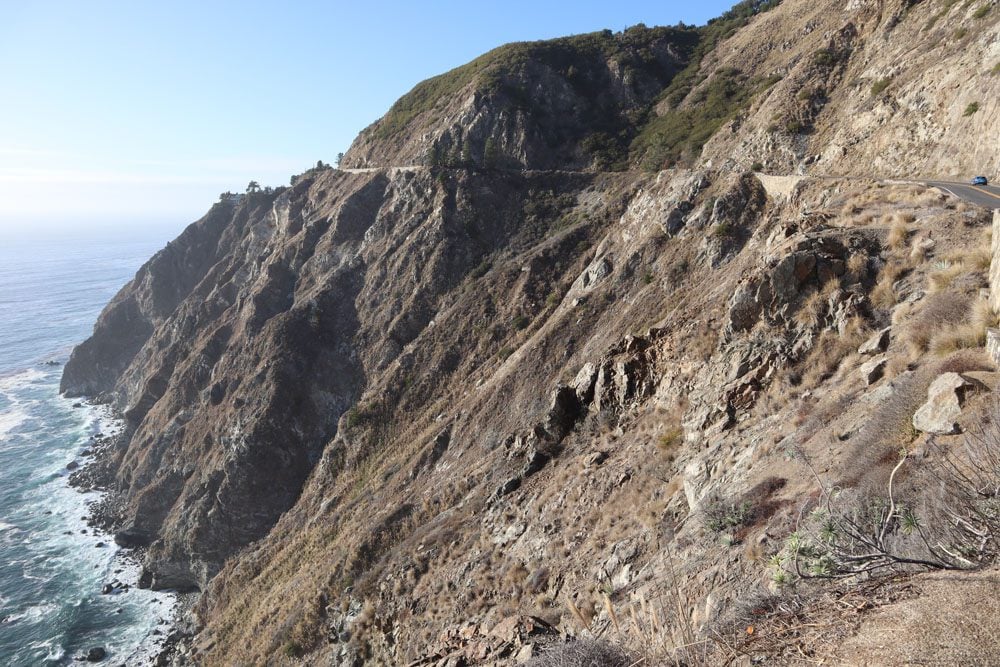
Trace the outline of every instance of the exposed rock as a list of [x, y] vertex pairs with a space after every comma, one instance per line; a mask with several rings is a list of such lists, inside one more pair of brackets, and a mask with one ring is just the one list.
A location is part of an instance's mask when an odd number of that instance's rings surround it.
[[915, 413], [912, 420], [914, 428], [923, 432], [945, 435], [959, 433], [960, 429], [957, 421], [960, 415], [968, 392], [980, 387], [979, 383], [966, 378], [956, 372], [947, 372], [942, 374], [931, 383], [927, 393], [928, 399]]
[[121, 547], [129, 549], [148, 547], [151, 541], [150, 536], [147, 532], [134, 526], [115, 533], [114, 538], [115, 543]]
[[858, 353], [864, 355], [878, 354], [886, 351], [889, 345], [890, 337], [891, 327], [886, 327], [873, 335], [864, 343], [858, 349]]
[[888, 361], [887, 357], [883, 355], [874, 358], [864, 363], [859, 367], [859, 371], [866, 385], [872, 385], [882, 378]]
[[99, 662], [104, 660], [107, 655], [107, 651], [102, 647], [94, 647], [89, 649], [86, 656], [86, 660], [89, 662]]

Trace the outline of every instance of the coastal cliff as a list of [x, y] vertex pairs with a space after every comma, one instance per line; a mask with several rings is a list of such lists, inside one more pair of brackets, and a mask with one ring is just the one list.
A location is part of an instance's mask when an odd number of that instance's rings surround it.
[[[727, 651], [784, 660], [792, 644], [747, 645], [745, 607], [788, 589], [786, 538], [797, 531], [802, 499], [819, 497], [817, 476], [831, 487], [881, 491], [901, 448], [933, 461], [932, 446], [961, 435], [905, 428], [939, 374], [970, 374], [957, 423], [967, 424], [985, 403], [994, 370], [975, 331], [948, 347], [941, 338], [957, 326], [995, 325], [972, 315], [988, 276], [980, 254], [990, 215], [921, 184], [886, 180], [1000, 170], [999, 11], [945, 2], [746, 2], [706, 27], [635, 28], [500, 48], [414, 89], [358, 137], [338, 169], [312, 168], [287, 187], [219, 203], [149, 261], [111, 303], [66, 365], [61, 390], [112, 402], [127, 428], [99, 463], [112, 493], [115, 525], [150, 544], [143, 560], [152, 587], [201, 591], [192, 619], [197, 632], [173, 658], [178, 664], [512, 664], [568, 637], [606, 636], [632, 613], [614, 640], [656, 659], [713, 662]], [[784, 607], [769, 598], [755, 623], [763, 633]], [[704, 638], [743, 622], [743, 634], [724, 647]], [[917, 507], [923, 467], [915, 463], [903, 475]], [[825, 634], [809, 650], [824, 656], [841, 649]], [[853, 621], [838, 617], [830, 625], [863, 638]], [[705, 655], [676, 651], [697, 641]]]

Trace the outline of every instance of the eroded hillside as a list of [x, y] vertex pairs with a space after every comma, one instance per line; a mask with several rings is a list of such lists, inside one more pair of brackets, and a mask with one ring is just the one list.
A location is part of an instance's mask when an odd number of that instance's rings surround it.
[[[418, 87], [358, 138], [343, 163], [355, 170], [311, 169], [290, 187], [218, 205], [150, 261], [110, 305], [65, 368], [64, 391], [107, 395], [126, 415], [127, 435], [98, 464], [115, 493], [108, 509], [136, 542], [150, 542], [145, 562], [152, 586], [200, 589], [192, 639], [172, 659], [180, 664], [513, 664], [569, 637], [603, 636], [653, 664], [670, 660], [721, 664], [748, 655], [779, 662], [795, 655], [890, 664], [901, 656], [868, 634], [863, 611], [901, 600], [921, 605], [919, 576], [905, 589], [873, 573], [987, 566], [994, 555], [942, 510], [950, 507], [976, 531], [992, 530], [964, 511], [947, 452], [987, 420], [995, 369], [983, 346], [996, 318], [986, 298], [991, 214], [921, 185], [884, 179], [998, 171], [999, 11], [989, 3], [786, 2], [741, 6], [707, 28], [644, 29], [506, 47]], [[869, 603], [853, 615], [833, 613], [834, 601], [863, 591]], [[859, 520], [857, 507], [874, 507], [882, 520]], [[933, 385], [941, 405], [923, 409]]]

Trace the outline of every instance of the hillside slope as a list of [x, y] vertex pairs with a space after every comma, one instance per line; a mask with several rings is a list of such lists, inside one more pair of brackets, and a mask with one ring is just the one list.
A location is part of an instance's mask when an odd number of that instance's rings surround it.
[[[986, 2], [785, 2], [745, 4], [706, 28], [636, 29], [506, 47], [418, 87], [357, 139], [342, 164], [372, 171], [310, 170], [289, 187], [218, 205], [145, 265], [109, 306], [65, 367], [65, 392], [105, 396], [123, 410], [128, 429], [91, 473], [113, 489], [106, 518], [149, 546], [144, 558], [151, 585], [202, 591], [192, 618], [197, 633], [172, 659], [178, 664], [510, 664], [566, 637], [602, 635], [656, 659], [722, 664], [742, 654], [782, 662], [796, 651], [828, 659], [862, 622], [853, 616], [815, 618], [811, 601], [839, 593], [813, 577], [848, 575], [851, 556], [822, 543], [788, 545], [808, 532], [815, 505], [839, 488], [863, 506], [883, 507], [889, 474], [926, 526], [937, 526], [942, 503], [928, 494], [947, 460], [937, 448], [963, 442], [961, 434], [915, 430], [910, 421], [939, 375], [962, 373], [960, 428], [977, 425], [996, 377], [984, 347], [986, 327], [996, 323], [979, 293], [987, 285], [989, 214], [925, 188], [881, 179], [999, 171], [1000, 10]], [[929, 554], [893, 512], [876, 543], [950, 569], [987, 564], [993, 555], [949, 532]], [[872, 567], [908, 577], [918, 568], [889, 559]], [[804, 645], [788, 619], [822, 631]]]

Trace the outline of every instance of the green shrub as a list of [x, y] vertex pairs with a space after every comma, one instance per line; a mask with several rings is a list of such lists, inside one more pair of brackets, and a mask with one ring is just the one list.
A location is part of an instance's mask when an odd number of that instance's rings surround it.
[[513, 349], [505, 346], [498, 351], [497, 355], [501, 361], [505, 361], [513, 353]]
[[708, 501], [705, 508], [706, 526], [714, 532], [722, 532], [727, 530], [744, 526], [753, 516], [752, 505], [749, 501], [733, 502], [728, 502], [716, 497]]
[[991, 8], [992, 8], [990, 4], [984, 4], [973, 14], [973, 18], [977, 19], [981, 19], [991, 12]]
[[720, 239], [733, 238], [736, 234], [736, 228], [731, 224], [727, 222], [719, 222], [712, 230], [713, 237]]
[[991, 75], [1000, 75], [1000, 62], [997, 62], [990, 71]]
[[512, 321], [512, 325], [515, 330], [522, 330], [526, 328], [530, 323], [530, 319], [522, 314], [518, 314]]
[[889, 78], [883, 78], [879, 79], [872, 84], [871, 91], [871, 95], [876, 98], [879, 95], [890, 85], [891, 79]]
[[803, 133], [805, 129], [805, 125], [800, 121], [796, 119], [789, 119], [785, 124], [785, 132], [789, 134], [799, 134]]
[[813, 54], [812, 59], [813, 64], [820, 67], [830, 67], [837, 62], [837, 54], [831, 49], [825, 48], [817, 51]]
[[967, 117], [972, 115], [979, 110], [979, 106], [978, 102], [973, 102], [968, 104], [962, 115]]
[[761, 172], [764, 168], [763, 162], [757, 161], [751, 165], [751, 171], [756, 172]]
[[358, 406], [354, 406], [347, 412], [346, 419], [346, 424], [348, 428], [353, 428], [365, 424], [373, 418], [373, 411], [367, 408], [363, 408]]
[[953, 39], [959, 40], [963, 38], [968, 34], [968, 30], [964, 26], [955, 30], [953, 34]]
[[642, 167], [654, 170], [681, 160], [695, 157], [713, 134], [723, 125], [749, 104], [754, 91], [746, 84], [745, 78], [738, 69], [724, 68], [716, 71], [710, 80], [693, 96], [691, 108], [669, 110], [648, 122], [632, 145], [633, 153], [642, 157]]

